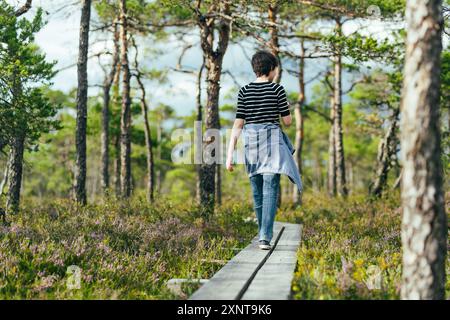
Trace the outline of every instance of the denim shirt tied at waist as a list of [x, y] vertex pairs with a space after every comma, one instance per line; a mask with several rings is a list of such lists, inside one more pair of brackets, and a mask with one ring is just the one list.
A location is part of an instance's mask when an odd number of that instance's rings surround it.
[[287, 175], [291, 181], [297, 185], [299, 192], [303, 192], [303, 187], [299, 171], [294, 159], [293, 154], [295, 150], [287, 135], [282, 130], [278, 124], [272, 123], [267, 123], [255, 124], [245, 124], [243, 129], [244, 149], [244, 159], [247, 172], [249, 177], [258, 174], [271, 173], [275, 173]]

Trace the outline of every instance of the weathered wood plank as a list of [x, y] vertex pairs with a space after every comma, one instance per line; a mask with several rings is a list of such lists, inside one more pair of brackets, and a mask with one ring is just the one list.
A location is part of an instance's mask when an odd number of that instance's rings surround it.
[[266, 300], [286, 300], [290, 298], [291, 289], [291, 285], [297, 261], [297, 250], [300, 244], [301, 236], [301, 225], [282, 223], [285, 229], [275, 249], [266, 262], [259, 271], [242, 298], [242, 300], [253, 300], [257, 299]]
[[[193, 294], [189, 299], [192, 300], [202, 300], [235, 299], [241, 290], [260, 264], [270, 252], [258, 249], [258, 236], [254, 236], [250, 244], [235, 256], [206, 283]], [[254, 288], [256, 291], [260, 285], [264, 285], [264, 281], [273, 281], [274, 273], [271, 268], [278, 268], [279, 276], [275, 279], [275, 283], [282, 279], [283, 287], [282, 295], [284, 297], [287, 285], [290, 293], [290, 284], [286, 285], [288, 279], [292, 279], [293, 273], [293, 268], [295, 269], [296, 260], [292, 260], [296, 255], [296, 251], [300, 241], [298, 229], [299, 225], [275, 222], [272, 245], [284, 225], [285, 229], [273, 252], [266, 263], [270, 262], [275, 265], [267, 269], [265, 276], [258, 277], [259, 273], [263, 271], [265, 264], [257, 274], [254, 280], [259, 279]], [[250, 298], [256, 294], [251, 292], [248, 296]], [[253, 281], [248, 288], [252, 288]], [[277, 251], [280, 245], [279, 254]], [[289, 272], [291, 275], [284, 275]], [[244, 294], [244, 299], [246, 298], [246, 294]], [[272, 278], [269, 277], [272, 273]]]
[[[270, 252], [258, 249], [258, 236], [256, 236], [252, 239], [251, 243], [236, 255], [206, 283], [199, 288], [188, 300], [202, 300], [235, 299], [238, 293], [255, 270], [258, 265], [265, 257]], [[281, 230], [281, 226], [277, 225], [274, 225], [274, 232], [275, 238]]]

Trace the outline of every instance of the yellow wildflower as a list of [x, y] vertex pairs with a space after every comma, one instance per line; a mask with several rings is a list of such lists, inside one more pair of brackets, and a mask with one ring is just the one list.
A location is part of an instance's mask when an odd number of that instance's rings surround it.
[[360, 267], [362, 267], [364, 263], [364, 259], [358, 259], [354, 260], [354, 265], [359, 268]]

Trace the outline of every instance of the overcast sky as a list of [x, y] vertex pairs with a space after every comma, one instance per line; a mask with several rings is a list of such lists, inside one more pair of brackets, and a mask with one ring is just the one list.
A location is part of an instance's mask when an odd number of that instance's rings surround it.
[[[26, 14], [28, 18], [32, 17], [39, 5], [49, 13], [45, 16], [48, 23], [37, 35], [36, 41], [46, 54], [48, 59], [57, 61], [57, 69], [67, 68], [57, 74], [54, 80], [54, 88], [67, 91], [76, 87], [77, 79], [76, 64], [78, 52], [80, 9], [75, 0], [33, 0], [33, 10]], [[169, 71], [169, 83], [164, 85], [150, 82], [146, 83], [149, 94], [149, 106], [154, 106], [160, 102], [165, 103], [175, 108], [179, 115], [188, 115], [195, 107], [195, 77], [173, 71]], [[243, 85], [255, 79], [251, 66], [246, 55], [251, 56], [255, 49], [254, 44], [244, 40], [240, 45], [231, 44], [224, 58], [224, 69], [232, 72], [239, 84]], [[164, 53], [156, 57], [146, 56], [144, 61], [148, 67], [156, 68], [175, 67], [177, 61], [181, 51], [181, 43], [174, 38], [158, 45]], [[89, 95], [95, 95], [99, 89], [96, 85], [102, 84], [104, 73], [97, 58], [91, 58], [88, 65], [88, 72], [90, 88]], [[111, 41], [105, 41], [106, 34], [91, 33], [90, 40], [90, 55], [100, 52], [111, 46]], [[183, 61], [183, 66], [195, 70], [201, 65], [201, 52], [197, 46], [187, 52]], [[220, 103], [233, 103], [235, 98], [234, 90], [232, 90], [236, 85], [228, 75], [224, 75], [221, 82], [222, 92], [230, 94], [228, 101], [222, 93]], [[326, 67], [326, 60], [307, 60], [306, 73], [307, 80], [313, 77]], [[285, 72], [281, 81], [288, 91], [298, 91], [297, 79]], [[384, 26], [374, 21], [370, 26], [370, 33], [382, 34]], [[155, 45], [151, 39], [139, 39], [138, 46], [143, 47], [154, 47]], [[360, 28], [359, 24], [347, 23], [344, 32], [352, 32], [356, 28]], [[25, 0], [8, 0], [8, 2], [18, 6]], [[197, 42], [198, 38], [193, 28], [192, 41]], [[296, 69], [295, 63], [290, 65], [284, 65], [285, 68]], [[297, 52], [298, 46], [292, 45], [292, 51]], [[307, 86], [308, 93], [314, 82]], [[96, 15], [93, 11], [93, 21]], [[107, 64], [107, 59], [102, 62]]]

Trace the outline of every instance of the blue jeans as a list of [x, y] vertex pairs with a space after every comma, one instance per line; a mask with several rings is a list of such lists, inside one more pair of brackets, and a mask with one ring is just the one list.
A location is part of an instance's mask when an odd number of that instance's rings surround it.
[[270, 242], [273, 236], [273, 228], [275, 216], [277, 208], [277, 199], [279, 190], [280, 174], [269, 173], [259, 174], [250, 177], [250, 179], [253, 195], [255, 213], [257, 217], [259, 230], [258, 232], [259, 236], [259, 240], [265, 240]]

